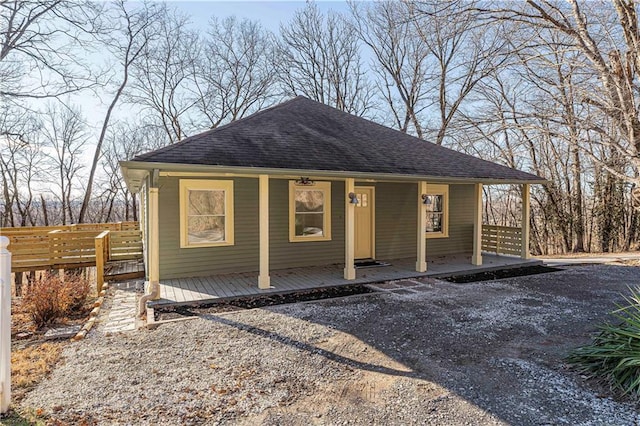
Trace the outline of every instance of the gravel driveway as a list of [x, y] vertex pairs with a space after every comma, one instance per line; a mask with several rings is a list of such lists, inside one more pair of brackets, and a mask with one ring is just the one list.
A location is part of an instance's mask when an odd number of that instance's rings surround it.
[[161, 325], [157, 328], [106, 337], [99, 327], [86, 340], [66, 346], [63, 363], [22, 402], [23, 409], [41, 409], [63, 423], [114, 424], [397, 424], [640, 425], [640, 411], [631, 403], [607, 398], [605, 390], [568, 370], [562, 359], [570, 349], [589, 340], [589, 335], [626, 290], [626, 286], [639, 284], [640, 271], [637, 267], [605, 266], [572, 267], [560, 272], [488, 282], [457, 284], [427, 279], [398, 293], [386, 292], [215, 315]]

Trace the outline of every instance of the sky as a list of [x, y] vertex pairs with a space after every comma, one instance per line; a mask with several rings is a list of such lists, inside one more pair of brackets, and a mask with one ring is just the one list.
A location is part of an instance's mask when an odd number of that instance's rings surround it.
[[[293, 15], [295, 11], [305, 6], [305, 2], [297, 1], [237, 1], [179, 1], [167, 2], [167, 4], [175, 7], [192, 16], [194, 25], [200, 27], [206, 27], [208, 21], [211, 16], [216, 16], [222, 18], [233, 15], [243, 18], [260, 21], [264, 27], [272, 31], [277, 31], [281, 22], [289, 20]], [[345, 1], [326, 1], [317, 3], [322, 11], [330, 9], [347, 11], [348, 7]]]

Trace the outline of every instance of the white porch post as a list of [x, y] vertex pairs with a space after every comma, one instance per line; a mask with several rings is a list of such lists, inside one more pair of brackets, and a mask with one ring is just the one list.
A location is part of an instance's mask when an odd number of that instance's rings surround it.
[[418, 185], [417, 208], [418, 209], [417, 213], [417, 251], [416, 272], [426, 272], [427, 268], [426, 255], [426, 236], [425, 232], [426, 220], [426, 209], [422, 199], [422, 195], [427, 193], [427, 182], [419, 182]]
[[529, 246], [529, 239], [530, 217], [530, 184], [522, 184], [522, 209], [521, 230], [522, 234], [521, 243], [521, 258], [526, 259], [530, 259]]
[[355, 190], [355, 181], [352, 177], [345, 179], [345, 194], [344, 198], [345, 206], [345, 258], [344, 279], [348, 280], [352, 280], [356, 278], [355, 265], [354, 266], [355, 256], [355, 204], [351, 204], [349, 201], [349, 193], [354, 192]]
[[480, 183], [475, 184], [474, 193], [474, 227], [473, 248], [472, 265], [482, 265], [482, 207], [483, 185]]
[[11, 397], [11, 283], [10, 279], [11, 275], [11, 254], [7, 248], [10, 242], [9, 238], [4, 236], [0, 236], [0, 341], [0, 414], [6, 413], [9, 409]]
[[270, 283], [269, 268], [269, 175], [259, 175], [259, 249], [260, 257], [259, 266], [258, 287], [261, 289], [267, 289], [271, 287]]
[[[148, 214], [149, 220], [149, 234], [148, 238], [149, 244], [148, 252], [149, 260], [149, 292], [157, 296], [156, 299], [160, 299], [159, 278], [159, 219], [158, 194], [159, 190], [157, 186], [149, 188], [149, 210]], [[157, 288], [157, 292], [153, 290]]]

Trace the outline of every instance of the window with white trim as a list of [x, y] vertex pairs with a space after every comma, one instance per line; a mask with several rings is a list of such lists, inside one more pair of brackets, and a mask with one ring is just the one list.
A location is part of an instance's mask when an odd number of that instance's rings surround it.
[[300, 185], [293, 181], [289, 181], [289, 233], [291, 242], [316, 241], [324, 241], [331, 240], [331, 182], [315, 182], [311, 185]]
[[179, 184], [180, 202], [181, 248], [225, 246], [234, 245], [233, 180], [208, 180], [182, 179]]
[[426, 211], [425, 233], [427, 238], [443, 238], [448, 237], [448, 219], [449, 189], [448, 185], [427, 184], [427, 193], [424, 202], [424, 207]]

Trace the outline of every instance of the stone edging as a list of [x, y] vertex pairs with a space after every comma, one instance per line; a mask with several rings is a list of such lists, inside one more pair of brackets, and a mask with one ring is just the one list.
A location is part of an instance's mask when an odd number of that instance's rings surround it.
[[103, 288], [99, 295], [98, 299], [94, 303], [94, 307], [90, 313], [88, 321], [84, 325], [80, 331], [70, 340], [73, 341], [78, 341], [84, 339], [95, 323], [104, 301], [108, 287], [108, 283], [104, 283], [102, 288]]

